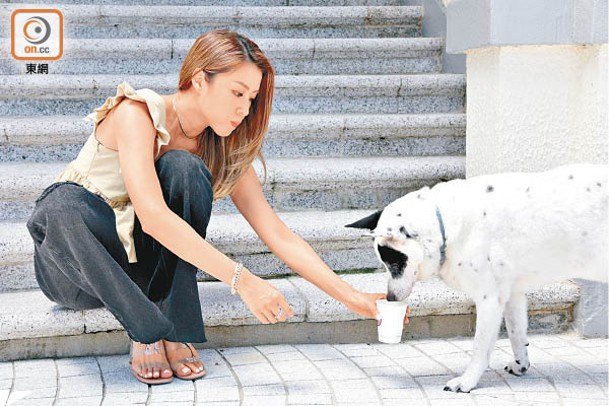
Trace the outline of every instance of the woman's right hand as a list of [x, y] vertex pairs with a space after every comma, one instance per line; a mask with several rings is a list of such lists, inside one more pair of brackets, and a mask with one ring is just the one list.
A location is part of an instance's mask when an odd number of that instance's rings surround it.
[[237, 287], [237, 292], [253, 314], [264, 324], [274, 324], [281, 321], [285, 321], [289, 317], [295, 315], [293, 310], [279, 290], [266, 281], [244, 269], [240, 277]]

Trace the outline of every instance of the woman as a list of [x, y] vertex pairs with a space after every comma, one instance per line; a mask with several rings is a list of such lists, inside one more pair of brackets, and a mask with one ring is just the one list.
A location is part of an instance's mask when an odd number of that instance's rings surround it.
[[117, 95], [109, 99], [89, 117], [95, 124], [94, 130], [77, 157], [42, 194], [27, 225], [35, 244], [35, 271], [40, 287], [48, 298], [69, 308], [84, 309], [105, 306], [121, 322], [132, 341], [131, 364], [136, 379], [149, 384], [167, 383], [174, 377], [191, 380], [204, 376], [205, 370], [191, 342], [205, 342], [196, 278], [197, 267], [229, 285], [233, 294], [238, 293], [254, 315], [264, 324], [285, 321], [294, 311], [277, 289], [218, 251], [204, 240], [213, 201], [229, 195], [240, 212], [270, 249], [293, 270], [362, 316], [376, 317], [376, 299], [384, 298], [384, 294], [367, 294], [355, 290], [331, 271], [306, 242], [289, 230], [267, 203], [252, 163], [257, 156], [262, 162], [261, 145], [268, 126], [275, 74], [269, 61], [255, 43], [234, 32], [221, 30], [207, 33], [198, 38], [183, 62], [177, 93], [161, 96], [148, 89], [135, 91], [126, 83], [119, 85]]

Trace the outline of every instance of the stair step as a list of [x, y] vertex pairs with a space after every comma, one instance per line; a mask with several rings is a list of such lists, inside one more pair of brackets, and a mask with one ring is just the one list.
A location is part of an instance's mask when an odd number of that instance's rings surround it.
[[[383, 207], [402, 195], [426, 185], [430, 186], [442, 180], [461, 178], [465, 177], [465, 159], [461, 156], [430, 156], [426, 157], [407, 157], [315, 158], [298, 159], [276, 158], [267, 160], [267, 181], [263, 187], [267, 199], [276, 211], [294, 211], [311, 209], [328, 210], [355, 209], [369, 209]], [[63, 169], [66, 164], [46, 162], [38, 163], [20, 162], [0, 163], [0, 221], [25, 219], [31, 211], [35, 200]], [[224, 199], [216, 204], [215, 212], [235, 212], [229, 199]], [[257, 172], [262, 177], [261, 165], [256, 164]]]
[[[371, 210], [331, 211], [330, 212], [314, 211], [287, 213], [278, 213], [279, 217], [295, 232], [306, 240], [326, 262], [332, 269], [341, 270], [375, 268], [379, 265], [369, 240], [361, 237], [361, 232], [343, 226], [369, 214]], [[290, 270], [274, 256], [260, 240], [242, 216], [237, 214], [216, 214], [211, 217], [206, 239], [220, 251], [243, 263], [256, 274], [263, 276], [274, 276], [291, 274]], [[0, 224], [0, 291], [7, 291], [37, 288], [33, 268], [33, 243], [24, 222], [6, 222]], [[202, 272], [198, 275], [201, 281], [211, 278]]]
[[[280, 75], [276, 77], [273, 109], [275, 113], [297, 114], [316, 113], [368, 113], [383, 114], [458, 113], [463, 112], [465, 89], [465, 76], [457, 74], [423, 74], [419, 75], [369, 75], [311, 76]], [[86, 115], [116, 91], [116, 86], [124, 80], [135, 88], [150, 88], [162, 94], [175, 92], [177, 75], [57, 75], [43, 76], [6, 75], [0, 77], [0, 88], [4, 89], [4, 94], [0, 96], [0, 116], [75, 115]]]
[[[420, 36], [422, 15], [422, 8], [409, 6], [296, 7], [284, 6], [263, 7], [223, 6], [90, 5], [64, 4], [57, 7], [64, 14], [64, 37], [69, 38], [194, 38], [209, 30], [223, 28], [235, 30], [249, 37], [288, 38], [319, 37], [410, 37]], [[3, 15], [8, 15], [15, 9], [35, 9], [40, 6], [33, 4], [1, 4], [0, 11]], [[0, 37], [10, 38], [10, 24], [2, 24], [0, 28]]]
[[[276, 72], [283, 75], [316, 74], [334, 75], [343, 74], [394, 74], [439, 72], [441, 68], [441, 50], [443, 42], [442, 38], [390, 38], [376, 39], [354, 38], [320, 39], [316, 38], [282, 39], [283, 40], [263, 38], [255, 41], [273, 62]], [[163, 74], [179, 72], [182, 62], [193, 42], [193, 39], [139, 39], [135, 45], [132, 39], [91, 39], [69, 38], [64, 41], [64, 53], [61, 59], [50, 64], [50, 74], [94, 74], [101, 72], [108, 74]], [[0, 67], [3, 74], [25, 74], [26, 64], [12, 59], [8, 47], [0, 50]]]
[[[0, 309], [0, 359], [9, 360], [30, 358], [108, 354], [125, 351], [126, 343], [122, 327], [106, 309], [76, 311], [63, 308], [51, 302], [38, 290], [0, 293], [0, 301], [4, 304]], [[261, 326], [238, 296], [230, 295], [228, 286], [219, 282], [198, 283], [204, 322], [210, 337], [221, 334], [226, 341], [211, 343], [215, 346], [244, 346], [260, 344], [257, 334], [243, 334], [244, 330], [252, 332], [272, 328], [277, 339], [284, 343], [302, 343], [315, 337], [314, 330], [330, 328], [330, 335], [323, 338], [324, 342], [352, 342], [353, 338], [344, 335], [340, 327], [346, 325], [366, 332], [368, 341], [376, 341], [376, 321], [365, 320], [299, 277], [292, 277], [269, 281], [285, 295], [296, 314], [288, 322], [272, 326]], [[464, 294], [451, 289], [438, 280], [417, 283], [407, 301], [411, 309], [411, 322], [405, 329], [405, 338], [471, 335], [473, 331], [475, 308], [473, 301]], [[528, 294], [531, 331], [560, 331], [568, 328], [574, 305], [579, 300], [579, 290], [573, 283], [565, 282], [551, 285]], [[387, 273], [377, 273], [341, 276], [353, 286], [365, 292], [384, 292], [387, 284]], [[116, 334], [122, 335], [122, 348], [116, 349]]]
[[[315, 156], [400, 156], [465, 155], [465, 114], [387, 115], [306, 115], [272, 114], [263, 149], [266, 158], [281, 157], [287, 158]], [[0, 125], [0, 135], [5, 139], [0, 144], [0, 162], [30, 161], [34, 162], [69, 161], [74, 159], [93, 127], [80, 116], [36, 116], [32, 117], [4, 117]]]

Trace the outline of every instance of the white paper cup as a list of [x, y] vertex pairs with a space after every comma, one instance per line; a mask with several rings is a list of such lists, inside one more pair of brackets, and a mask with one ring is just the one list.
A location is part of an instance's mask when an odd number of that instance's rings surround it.
[[400, 343], [404, 324], [404, 319], [406, 315], [407, 304], [405, 302], [381, 300], [377, 300], [376, 302], [379, 313], [377, 322], [378, 326], [378, 338], [381, 343]]

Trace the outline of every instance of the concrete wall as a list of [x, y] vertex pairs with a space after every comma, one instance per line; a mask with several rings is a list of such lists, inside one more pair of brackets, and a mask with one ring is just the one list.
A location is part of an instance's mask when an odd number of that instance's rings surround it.
[[539, 171], [568, 163], [581, 162], [607, 163], [609, 155], [608, 70], [608, 45], [519, 46], [495, 47], [472, 49], [467, 52], [467, 176], [508, 171]]

